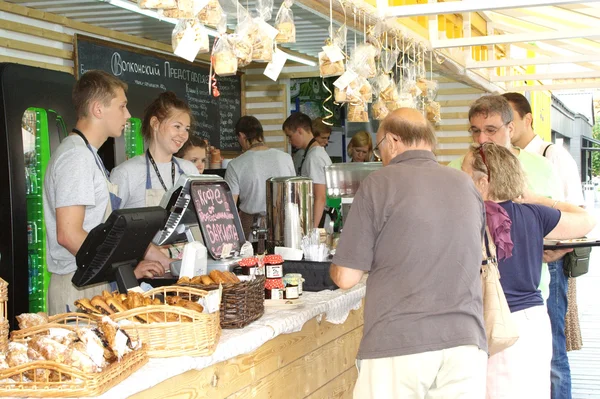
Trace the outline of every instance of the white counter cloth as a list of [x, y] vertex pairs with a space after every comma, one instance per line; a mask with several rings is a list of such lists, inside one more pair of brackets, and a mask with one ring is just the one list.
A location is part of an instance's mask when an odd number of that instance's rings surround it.
[[312, 292], [304, 292], [302, 296], [303, 305], [293, 309], [286, 309], [265, 307], [265, 313], [262, 318], [242, 329], [228, 329], [222, 331], [222, 335], [216, 350], [210, 357], [181, 357], [154, 359], [150, 359], [148, 363], [124, 381], [97, 398], [109, 399], [125, 398], [152, 387], [170, 378], [181, 374], [192, 369], [199, 370], [244, 354], [250, 353], [278, 335], [296, 332], [300, 331], [306, 322], [316, 317], [319, 322], [325, 320], [334, 324], [341, 324], [345, 322], [351, 310], [359, 309], [366, 290], [364, 281], [349, 290], [343, 290]]

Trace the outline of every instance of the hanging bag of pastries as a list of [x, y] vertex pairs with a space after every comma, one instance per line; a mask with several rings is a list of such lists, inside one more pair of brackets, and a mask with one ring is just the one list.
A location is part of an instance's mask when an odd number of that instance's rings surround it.
[[217, 26], [221, 20], [223, 16], [223, 10], [218, 0], [209, 0], [206, 5], [201, 8], [197, 14], [197, 18], [199, 19], [201, 23], [211, 26]]
[[138, 4], [139, 8], [144, 9], [172, 9], [177, 7], [177, 0], [138, 0]]
[[427, 101], [425, 104], [425, 110], [427, 119], [434, 125], [438, 125], [441, 121], [441, 116], [440, 105], [438, 102], [434, 101]]
[[215, 73], [220, 76], [231, 76], [236, 74], [238, 67], [237, 58], [234, 53], [231, 45], [229, 41], [229, 35], [220, 35], [213, 47], [211, 59]]
[[371, 110], [373, 119], [378, 120], [383, 120], [389, 113], [388, 109], [387, 109], [385, 101], [380, 98], [379, 93], [379, 88], [377, 84], [372, 85], [373, 94], [376, 100], [372, 105]]
[[230, 42], [233, 48], [234, 53], [238, 60], [238, 67], [243, 67], [249, 65], [252, 61], [253, 47], [258, 28], [254, 21], [245, 10], [238, 10], [238, 24], [235, 29], [234, 34], [230, 36]]
[[285, 0], [282, 4], [280, 8], [276, 17], [275, 24], [275, 28], [279, 31], [275, 39], [276, 43], [295, 43], [296, 39], [296, 31], [294, 21], [293, 12], [291, 9], [292, 3], [293, 5], [293, 0]]
[[184, 19], [192, 19], [195, 17], [194, 8], [194, 0], [177, 0], [177, 6], [173, 8], [161, 10], [163, 16], [167, 18]]
[[191, 62], [194, 61], [198, 53], [209, 53], [209, 40], [208, 33], [202, 24], [196, 19], [188, 19], [186, 20], [180, 20], [173, 30], [172, 37], [172, 47], [175, 55], [179, 56]]
[[367, 104], [362, 102], [357, 102], [353, 103], [348, 103], [348, 114], [347, 118], [348, 122], [369, 122]]
[[271, 62], [273, 57], [274, 47], [274, 40], [278, 32], [275, 28], [267, 23], [272, 18], [273, 0], [257, 0], [257, 4], [256, 7], [258, 14], [254, 19], [257, 29], [253, 45], [252, 60], [259, 62]]
[[377, 69], [375, 61], [375, 57], [377, 52], [373, 46], [369, 44], [361, 44], [355, 48], [348, 63], [348, 68], [353, 70], [360, 76], [367, 78], [374, 78], [377, 73]]
[[[345, 68], [343, 58], [332, 61], [328, 55], [325, 51], [318, 53], [319, 60], [319, 64], [320, 76], [323, 77], [341, 76], [345, 72]], [[336, 46], [333, 50], [334, 54], [335, 53], [340, 50]]]

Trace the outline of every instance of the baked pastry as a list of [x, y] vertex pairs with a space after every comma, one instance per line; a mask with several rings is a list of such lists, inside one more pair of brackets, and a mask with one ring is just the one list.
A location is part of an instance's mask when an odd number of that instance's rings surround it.
[[337, 87], [334, 87], [334, 102], [339, 103], [343, 103], [348, 102], [348, 98], [345, 90], [341, 90]]
[[210, 272], [210, 278], [217, 284], [225, 284], [228, 282], [227, 280], [221, 271], [217, 270], [214, 270]]
[[206, 25], [217, 26], [221, 20], [223, 12], [218, 0], [210, 0], [206, 6], [200, 10], [197, 16], [201, 23]]
[[85, 352], [90, 358], [95, 365], [99, 368], [103, 367], [105, 364], [104, 350], [104, 346], [102, 341], [95, 332], [90, 329], [86, 328], [81, 328], [76, 330], [76, 333], [80, 341], [85, 347]]
[[106, 300], [107, 304], [114, 313], [125, 312], [123, 311], [129, 310], [129, 309], [125, 303], [120, 300], [120, 298], [110, 298]]
[[29, 348], [33, 349], [43, 356], [46, 360], [55, 361], [61, 363], [64, 361], [64, 357], [65, 353], [68, 348], [67, 346], [62, 344], [47, 336], [39, 336], [39, 335], [31, 338], [29, 342]]
[[190, 283], [193, 284], [197, 285], [202, 284], [202, 276], [196, 276], [191, 279]]
[[228, 76], [235, 75], [237, 71], [238, 67], [237, 59], [231, 50], [220, 52], [213, 55], [214, 61], [213, 67], [216, 74], [220, 76]]
[[344, 64], [342, 60], [338, 61], [332, 63], [328, 57], [325, 52], [319, 52], [319, 68], [321, 77], [340, 76], [345, 72], [345, 68]]
[[120, 329], [118, 325], [107, 317], [103, 317], [98, 326], [105, 338], [108, 346], [119, 360], [121, 359], [123, 355], [130, 352], [132, 344], [128, 335]]
[[66, 350], [64, 357], [64, 364], [74, 367], [85, 373], [93, 373], [99, 371], [99, 367], [95, 365], [89, 355], [85, 352], [86, 348], [84, 344], [80, 341], [75, 343]]
[[227, 272], [224, 272], [225, 276], [229, 281], [230, 282], [235, 284], [240, 282], [239, 278], [233, 273], [229, 271], [225, 271]]
[[273, 51], [273, 39], [269, 36], [259, 31], [256, 36], [253, 44], [252, 55], [252, 60], [259, 62], [268, 62], [272, 61]]
[[288, 21], [277, 23], [275, 27], [278, 31], [278, 33], [275, 39], [276, 43], [295, 43], [296, 39], [296, 34], [295, 23]]
[[372, 110], [373, 118], [376, 120], [383, 120], [389, 113], [389, 111], [387, 107], [385, 102], [381, 100], [379, 100], [372, 104]]
[[426, 104], [425, 108], [426, 114], [427, 119], [433, 124], [437, 124], [441, 122], [440, 106], [439, 102], [431, 101]]
[[139, 8], [146, 9], [168, 9], [177, 7], [177, 0], [138, 0], [138, 4]]
[[202, 277], [201, 275], [201, 280], [202, 284], [207, 285], [212, 285], [216, 283], [209, 277], [211, 276], [204, 275]]
[[361, 83], [359, 91], [362, 101], [367, 103], [371, 103], [372, 101], [373, 94], [371, 85], [366, 79], [362, 79], [360, 83]]
[[397, 100], [398, 98], [398, 94], [396, 89], [396, 85], [392, 82], [390, 82], [390, 84], [383, 88], [380, 92], [380, 98], [385, 101], [388, 102], [392, 102]]
[[191, 279], [188, 277], [182, 277], [178, 279], [177, 284], [183, 285], [184, 284], [189, 284], [191, 283]]
[[30, 362], [28, 355], [28, 349], [27, 345], [17, 342], [9, 342], [8, 347], [6, 354], [6, 360], [7, 364], [11, 367], [16, 367], [23, 364]]
[[177, 0], [177, 3], [176, 7], [163, 10], [163, 15], [168, 18], [185, 19], [191, 19], [195, 17], [194, 12], [194, 6], [193, 4], [194, 0]]
[[36, 313], [26, 313], [16, 316], [19, 325], [19, 329], [24, 329], [44, 324], [48, 323], [48, 314], [41, 312]]
[[97, 314], [100, 312], [92, 305], [90, 300], [86, 298], [82, 298], [80, 299], [79, 299], [74, 302], [75, 306], [81, 310], [85, 313], [92, 314]]
[[105, 315], [109, 315], [114, 313], [114, 312], [109, 306], [105, 300], [102, 296], [95, 296], [90, 301], [92, 306], [98, 310], [99, 311], [97, 312]]
[[364, 103], [348, 103], [348, 114], [347, 118], [349, 122], [369, 122], [368, 113]]

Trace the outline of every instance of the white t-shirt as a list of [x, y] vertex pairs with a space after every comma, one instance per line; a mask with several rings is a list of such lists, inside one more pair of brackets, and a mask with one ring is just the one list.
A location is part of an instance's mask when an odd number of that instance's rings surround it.
[[546, 157], [554, 166], [556, 175], [560, 178], [562, 189], [561, 188], [562, 200], [579, 206], [584, 204], [584, 200], [579, 171], [576, 162], [564, 147], [548, 142], [543, 141], [537, 134], [525, 148], [526, 151], [536, 153], [543, 155], [544, 151], [549, 144], [550, 146], [546, 152]]
[[239, 195], [239, 209], [244, 212], [250, 214], [254, 214], [266, 212], [266, 180], [272, 177], [296, 176], [296, 174], [291, 156], [283, 151], [272, 149], [258, 151], [248, 151], [228, 163], [225, 179], [231, 190], [233, 195]]
[[303, 166], [302, 164], [301, 176], [312, 178], [313, 184], [326, 184], [325, 167], [331, 165], [332, 162], [324, 147], [321, 146], [316, 143], [308, 150]]
[[[118, 185], [119, 197], [122, 199], [121, 208], [134, 208], [145, 207], [147, 167], [146, 162], [146, 154], [144, 153], [128, 160], [119, 165], [112, 170], [110, 178], [112, 183]], [[173, 186], [171, 161], [166, 163], [156, 163], [156, 164], [167, 190]], [[189, 161], [179, 158], [174, 157], [181, 169], [182, 173], [187, 175], [199, 173], [194, 164]], [[157, 175], [151, 163], [150, 162], [149, 167], [152, 189], [161, 189], [163, 188]], [[175, 183], [179, 178], [180, 174], [180, 170], [175, 164]]]
[[49, 272], [57, 274], [68, 274], [77, 270], [75, 256], [57, 242], [56, 208], [85, 205], [85, 214], [82, 228], [87, 232], [102, 223], [109, 200], [109, 193], [105, 173], [96, 163], [97, 150], [92, 147], [94, 153], [88, 148], [82, 138], [76, 135], [71, 135], [63, 140], [51, 157], [47, 167], [44, 180], [43, 195], [44, 218], [46, 230], [47, 244], [47, 265]]

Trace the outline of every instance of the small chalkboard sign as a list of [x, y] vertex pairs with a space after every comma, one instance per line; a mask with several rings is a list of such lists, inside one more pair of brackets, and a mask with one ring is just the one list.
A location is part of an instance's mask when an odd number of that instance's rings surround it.
[[[222, 150], [241, 151], [234, 128], [236, 122], [241, 116], [241, 79], [240, 75], [216, 78], [220, 93], [220, 97], [213, 97], [209, 88], [210, 77], [209, 65], [188, 62], [181, 58], [76, 34], [75, 51], [76, 79], [87, 71], [93, 69], [102, 70], [112, 74], [130, 85], [136, 85], [164, 91], [173, 91], [181, 99], [187, 102], [191, 109], [195, 120], [194, 133], [202, 138], [209, 139], [211, 144]], [[129, 97], [129, 103], [147, 103], [148, 98]], [[141, 119], [144, 115], [132, 115]]]
[[230, 190], [225, 182], [196, 182], [192, 183], [190, 191], [200, 227], [204, 240], [208, 252], [213, 259], [221, 259], [223, 250], [227, 244], [232, 248], [227, 252], [226, 256], [234, 252], [239, 252], [245, 239], [238, 213]]

